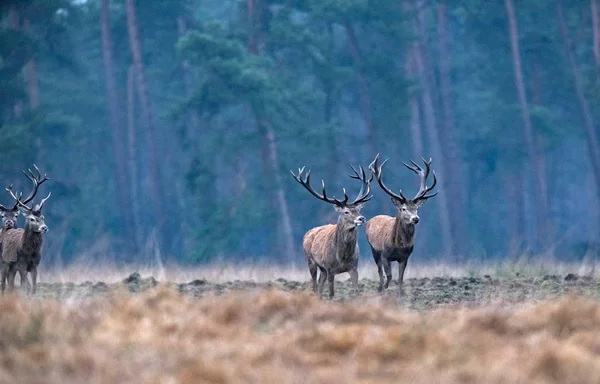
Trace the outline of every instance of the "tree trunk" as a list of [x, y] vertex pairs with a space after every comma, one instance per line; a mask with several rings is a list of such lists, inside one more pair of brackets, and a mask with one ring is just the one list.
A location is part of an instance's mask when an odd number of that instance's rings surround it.
[[[196, 109], [194, 109], [189, 112], [188, 121], [187, 127], [188, 133], [191, 139], [195, 140], [199, 139], [198, 135], [199, 123], [200, 119], [198, 113]], [[191, 97], [193, 92], [193, 81], [189, 61], [185, 58], [182, 63], [182, 67], [184, 84], [186, 93], [188, 97]], [[178, 35], [180, 38], [185, 34], [186, 30], [186, 26], [185, 21], [182, 16], [177, 19]]]
[[142, 235], [140, 207], [139, 200], [139, 180], [138, 180], [136, 148], [137, 148], [136, 139], [135, 100], [135, 66], [129, 65], [127, 76], [127, 167], [129, 175], [129, 190], [131, 202], [131, 210], [136, 246], [138, 250], [142, 249], [143, 239]]
[[596, 129], [586, 96], [583, 89], [583, 84], [576, 60], [573, 46], [568, 32], [565, 18], [562, 6], [562, 0], [557, 0], [557, 14], [561, 32], [565, 46], [566, 54], [572, 75], [578, 101], [584, 119], [585, 127], [585, 131], [587, 142], [589, 155], [594, 175], [596, 186], [596, 194], [600, 197], [600, 149]]
[[447, 177], [445, 185], [448, 197], [452, 223], [451, 227], [455, 250], [459, 256], [463, 257], [466, 249], [465, 218], [465, 207], [464, 190], [465, 182], [463, 177], [465, 173], [457, 145], [456, 134], [456, 128], [452, 103], [450, 79], [450, 58], [448, 46], [447, 17], [447, 9], [445, 3], [439, 3], [437, 7], [438, 21], [439, 55], [440, 89], [442, 103], [443, 121], [440, 138], [445, 159], [445, 168], [448, 175], [452, 172], [452, 177]]
[[[327, 179], [332, 180], [337, 174], [339, 163], [338, 136], [332, 128], [331, 126], [333, 118], [334, 104], [334, 87], [333, 80], [327, 76], [326, 78], [322, 79], [325, 96], [324, 109], [324, 122], [328, 128], [327, 128], [325, 133], [327, 140], [328, 163], [327, 170]], [[329, 44], [328, 51], [325, 52], [327, 59], [326, 66], [333, 66], [333, 60], [332, 55], [334, 51], [334, 42], [333, 27], [330, 22], [328, 25], [328, 34]]]
[[[19, 19], [19, 14], [17, 9], [14, 5], [9, 8], [9, 13], [8, 18], [9, 28], [15, 30], [19, 30], [20, 26]], [[23, 108], [23, 104], [21, 100], [18, 100], [13, 107], [12, 113], [16, 119], [20, 118], [22, 116]]]
[[122, 132], [123, 125], [117, 102], [117, 94], [112, 55], [112, 42], [109, 18], [109, 0], [102, 0], [101, 5], [101, 13], [100, 17], [101, 25], [102, 49], [103, 55], [106, 99], [107, 101], [111, 127], [113, 147], [113, 155], [115, 160], [114, 177], [118, 184], [117, 186], [119, 197], [121, 219], [124, 225], [125, 230], [125, 234], [124, 238], [127, 243], [127, 250], [137, 253], [140, 243], [136, 241], [135, 244], [129, 243], [130, 234], [135, 234], [137, 229], [133, 227], [130, 196], [128, 189], [130, 177], [128, 177], [125, 161], [124, 148], [124, 136]]
[[593, 49], [596, 66], [600, 66], [600, 16], [598, 4], [598, 0], [590, 0], [591, 6], [592, 19], [593, 39]]
[[[283, 184], [279, 170], [278, 153], [275, 132], [271, 122], [267, 117], [263, 116], [262, 112], [253, 106], [252, 112], [256, 120], [257, 126], [262, 137], [263, 145], [265, 168], [268, 173], [272, 175], [273, 184], [272, 184], [279, 213], [281, 228], [286, 254], [284, 258], [290, 263], [295, 263], [297, 252], [293, 235], [292, 221], [289, 212], [289, 207], [285, 195]], [[254, 0], [247, 0], [249, 32], [250, 35], [248, 49], [251, 54], [258, 54], [258, 48], [256, 41], [255, 31], [258, 29], [257, 25], [261, 21], [255, 19], [256, 12]]]
[[544, 244], [547, 235], [544, 231], [544, 208], [539, 197], [542, 195], [542, 184], [546, 183], [539, 169], [536, 165], [537, 153], [534, 139], [534, 135], [526, 93], [523, 75], [520, 52], [517, 24], [514, 7], [512, 0], [505, 0], [505, 6], [507, 14], [509, 26], [509, 34], [512, 56], [514, 79], [520, 106], [526, 147], [534, 178], [532, 199], [534, 203], [537, 239], [532, 239], [532, 244], [528, 244], [535, 249]]
[[[421, 122], [420, 109], [417, 91], [411, 88], [409, 97], [410, 115], [410, 122], [409, 124], [411, 136], [412, 152], [414, 158], [418, 159], [424, 157], [423, 143]], [[415, 57], [417, 48], [417, 42], [413, 42], [412, 47], [410, 48], [405, 56], [405, 74], [407, 79], [417, 79], [417, 75], [415, 65]]]
[[373, 157], [377, 152], [377, 144], [375, 138], [376, 127], [372, 115], [372, 103], [368, 83], [361, 67], [362, 65], [362, 55], [359, 47], [358, 40], [353, 26], [348, 20], [344, 24], [350, 48], [350, 51], [355, 64], [359, 88], [359, 94], [362, 113], [366, 128], [367, 143]]
[[[441, 185], [445, 185], [445, 179], [448, 175], [445, 169], [445, 160], [441, 148], [440, 140], [433, 103], [432, 92], [432, 87], [428, 80], [426, 64], [424, 61], [424, 37], [423, 14], [424, 10], [422, 6], [418, 5], [415, 22], [416, 26], [416, 31], [419, 35], [415, 57], [415, 66], [419, 79], [421, 87], [421, 99], [423, 107], [425, 125], [433, 157], [437, 159], [437, 163], [434, 167], [442, 170], [438, 176], [438, 179]], [[442, 191], [436, 198], [439, 206], [441, 237], [443, 250], [445, 254], [452, 258], [456, 257], [452, 237], [448, 199], [447, 191]]]
[[[550, 202], [548, 188], [548, 184], [549, 180], [547, 172], [546, 159], [542, 135], [538, 133], [534, 133], [534, 142], [536, 154], [534, 167], [538, 170], [540, 180], [543, 180], [540, 185], [540, 195], [538, 196], [539, 204], [542, 210], [541, 214], [540, 231], [546, 235], [546, 240], [551, 239], [553, 231], [550, 214]], [[532, 70], [532, 100], [534, 105], [542, 105], [541, 87], [540, 72], [537, 58], [533, 61]], [[545, 243], [546, 248], [552, 244]]]
[[162, 187], [162, 172], [161, 167], [157, 160], [158, 150], [149, 99], [141, 48], [138, 34], [138, 30], [134, 0], [125, 0], [126, 6], [127, 21], [129, 40], [135, 70], [137, 90], [140, 103], [142, 123], [146, 131], [146, 137], [147, 155], [148, 157], [147, 168], [153, 204], [153, 217], [156, 218], [156, 225], [159, 235], [159, 246], [164, 247], [166, 243], [166, 237], [165, 233], [166, 229], [165, 216], [163, 206], [165, 202]]
[[504, 185], [507, 204], [507, 225], [508, 247], [507, 252], [510, 257], [516, 256], [520, 256], [523, 250], [524, 232], [523, 197], [523, 180], [524, 175], [522, 172], [504, 171]]
[[[37, 76], [37, 68], [35, 58], [32, 57], [26, 64], [25, 69], [25, 75], [27, 83], [28, 94], [29, 100], [29, 105], [31, 110], [36, 110], [39, 106], [39, 84]], [[30, 24], [28, 19], [25, 19], [23, 24], [24, 26], [24, 30], [30, 34], [31, 34], [31, 29]]]

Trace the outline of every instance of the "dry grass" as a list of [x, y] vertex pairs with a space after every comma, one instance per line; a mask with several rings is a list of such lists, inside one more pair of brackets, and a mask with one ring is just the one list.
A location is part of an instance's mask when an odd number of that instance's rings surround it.
[[[120, 281], [136, 270], [146, 276], [154, 276], [157, 280], [182, 283], [201, 278], [217, 283], [239, 280], [261, 282], [271, 281], [280, 278], [296, 281], [308, 281], [310, 277], [307, 267], [303, 264], [298, 265], [248, 264], [239, 264], [226, 261], [200, 266], [185, 266], [174, 264], [159, 267], [155, 265], [121, 265], [105, 260], [94, 262], [81, 262], [72, 264], [66, 267], [60, 266], [54, 268], [46, 266], [40, 273], [40, 282], [66, 282], [81, 283], [87, 281], [100, 281], [111, 283]], [[541, 276], [545, 274], [565, 275], [570, 273], [599, 276], [600, 268], [595, 268], [595, 262], [591, 261], [576, 263], [557, 262], [551, 259], [537, 261], [514, 259], [514, 260], [483, 264], [469, 263], [461, 265], [446, 263], [427, 263], [409, 262], [404, 278], [480, 276], [486, 275], [514, 277], [518, 273], [523, 276]], [[378, 280], [377, 269], [372, 259], [362, 260], [359, 266], [359, 278]], [[348, 274], [342, 274], [337, 279], [347, 279]], [[393, 273], [395, 279], [397, 271], [394, 267]]]
[[523, 306], [507, 306], [481, 309], [449, 308], [420, 313], [407, 311], [378, 298], [342, 304], [318, 300], [308, 294], [266, 290], [199, 299], [189, 298], [161, 285], [139, 296], [123, 292], [102, 298], [63, 302], [46, 299], [29, 301], [11, 296], [0, 297], [0, 382], [15, 383], [103, 383], [118, 382], [139, 383], [396, 383], [400, 382], [423, 383], [593, 383], [600, 377], [600, 303], [586, 297], [566, 296], [557, 301]]

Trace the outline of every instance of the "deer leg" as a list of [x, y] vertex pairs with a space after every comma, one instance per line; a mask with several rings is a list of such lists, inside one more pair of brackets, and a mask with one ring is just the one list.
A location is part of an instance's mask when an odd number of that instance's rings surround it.
[[325, 281], [327, 277], [327, 273], [325, 269], [319, 268], [320, 270], [320, 274], [318, 282], [318, 295], [320, 299], [322, 297]]
[[25, 266], [19, 266], [17, 270], [20, 276], [20, 285], [21, 287], [25, 286], [27, 292], [29, 292], [31, 287], [27, 274], [27, 270]]
[[404, 261], [399, 263], [399, 270], [398, 268], [399, 274], [398, 280], [399, 288], [399, 294], [402, 295], [403, 295], [404, 292], [403, 287], [403, 277], [407, 263], [407, 260]]
[[17, 266], [11, 265], [10, 269], [9, 267], [8, 278], [8, 285], [9, 291], [14, 291], [15, 289], [15, 279], [17, 270], [16, 267]]
[[356, 294], [358, 295], [359, 293], [358, 279], [358, 275], [357, 268], [355, 267], [349, 271], [350, 279], [351, 279], [351, 283]]
[[327, 272], [327, 276], [329, 288], [329, 297], [331, 300], [334, 296], [334, 279], [335, 275], [334, 275], [333, 271], [329, 270]]
[[388, 288], [390, 283], [392, 279], [392, 274], [391, 269], [390, 260], [385, 257], [382, 257], [382, 265], [385, 272], [386, 277], [386, 281], [384, 287], [386, 289]]
[[2, 293], [3, 295], [6, 287], [6, 283], [8, 276], [9, 264], [4, 262], [2, 265], [1, 278], [2, 280], [0, 284]]
[[33, 267], [31, 271], [32, 281], [32, 286], [30, 292], [31, 294], [35, 294], [36, 290], [37, 282], [37, 267]]
[[312, 281], [312, 288], [314, 293], [316, 294], [317, 292], [317, 282], [318, 266], [314, 262], [309, 260], [308, 263], [308, 267], [311, 275]]

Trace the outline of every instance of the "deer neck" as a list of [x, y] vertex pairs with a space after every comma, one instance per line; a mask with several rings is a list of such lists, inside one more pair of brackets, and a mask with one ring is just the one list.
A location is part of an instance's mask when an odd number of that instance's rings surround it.
[[414, 243], [415, 225], [406, 223], [398, 216], [397, 216], [394, 223], [393, 234], [393, 246], [400, 248], [408, 248], [413, 247]]
[[339, 218], [334, 236], [334, 242], [336, 253], [336, 258], [338, 262], [343, 262], [352, 258], [356, 254], [358, 226], [345, 224], [341, 218]]
[[29, 226], [26, 226], [24, 230], [23, 237], [23, 243], [22, 248], [27, 252], [33, 252], [38, 251], [41, 249], [43, 242], [43, 234], [40, 232], [36, 232], [32, 230]]

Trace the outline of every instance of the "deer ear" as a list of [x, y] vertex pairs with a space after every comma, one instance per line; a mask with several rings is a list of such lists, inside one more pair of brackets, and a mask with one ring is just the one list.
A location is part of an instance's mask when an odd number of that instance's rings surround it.
[[344, 208], [344, 207], [338, 205], [334, 205], [334, 208], [336, 212], [341, 213], [343, 212]]
[[425, 202], [425, 200], [417, 200], [419, 201], [415, 202], [415, 206], [418, 208], [422, 206]]
[[355, 206], [358, 210], [362, 209], [365, 203], [366, 202], [361, 202], [355, 205]]
[[19, 206], [18, 210], [25, 216], [30, 212], [24, 207]]
[[392, 196], [391, 200], [395, 207], [400, 208], [402, 204], [400, 201], [400, 200], [397, 199], [393, 197]]

